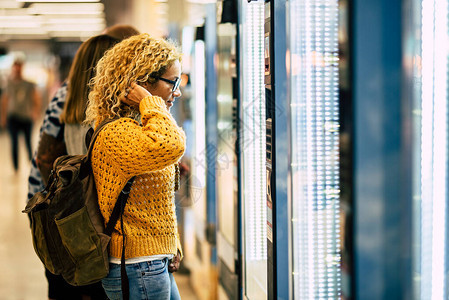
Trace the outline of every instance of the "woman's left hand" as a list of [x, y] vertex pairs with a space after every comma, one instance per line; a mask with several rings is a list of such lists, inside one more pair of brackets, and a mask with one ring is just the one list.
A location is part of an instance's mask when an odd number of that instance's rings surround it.
[[168, 267], [168, 271], [171, 273], [178, 271], [180, 264], [181, 259], [181, 255], [179, 251], [178, 251], [177, 255], [171, 260]]

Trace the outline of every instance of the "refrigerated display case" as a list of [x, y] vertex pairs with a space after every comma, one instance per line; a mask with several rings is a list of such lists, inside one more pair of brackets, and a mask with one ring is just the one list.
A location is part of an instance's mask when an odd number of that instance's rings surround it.
[[265, 102], [264, 79], [264, 3], [259, 1], [241, 1], [239, 5], [240, 55], [239, 59], [241, 67], [239, 74], [241, 90], [240, 121], [240, 131], [241, 139], [239, 143], [240, 148], [241, 168], [242, 235], [243, 265], [242, 271], [243, 295], [246, 299], [267, 299], [267, 221], [266, 198], [266, 172], [265, 153], [266, 149], [265, 134]]
[[191, 284], [198, 299], [210, 299], [216, 297], [216, 278], [211, 261], [212, 257], [211, 245], [208, 241], [207, 231], [208, 225], [208, 206], [207, 189], [213, 187], [208, 187], [208, 156], [210, 153], [206, 139], [206, 79], [205, 75], [206, 63], [206, 48], [204, 40], [204, 33], [203, 28], [197, 27], [197, 38], [193, 44], [191, 82], [192, 82], [192, 99], [191, 103], [193, 140], [190, 144], [192, 145], [192, 149], [190, 185], [190, 196], [192, 204], [191, 209], [192, 210], [190, 219], [192, 223], [189, 230], [193, 231], [193, 240], [188, 242], [189, 246], [193, 244], [188, 253], [191, 257], [186, 257], [190, 271]]
[[448, 252], [448, 138], [448, 90], [449, 36], [448, 17], [449, 9], [447, 1], [424, 0], [422, 1], [412, 1], [411, 18], [406, 36], [406, 42], [405, 55], [411, 63], [405, 66], [405, 71], [409, 79], [409, 86], [413, 117], [413, 142], [412, 146], [413, 172], [412, 178], [413, 186], [413, 265], [414, 299], [447, 299], [449, 295], [448, 286], [449, 277], [447, 256]]
[[238, 90], [236, 68], [236, 45], [237, 33], [235, 24], [228, 22], [217, 25], [217, 77], [218, 81], [217, 90], [217, 104], [218, 112], [217, 127], [218, 133], [217, 156], [217, 167], [216, 171], [217, 181], [217, 201], [218, 217], [217, 240], [217, 248], [219, 279], [219, 299], [238, 299], [239, 291], [238, 273], [240, 275], [239, 262], [239, 245], [240, 235], [238, 218], [239, 214], [238, 187], [239, 172], [237, 156], [238, 146], [236, 109], [238, 104], [237, 94]]
[[314, 0], [291, 0], [289, 10], [290, 75], [291, 109], [290, 123], [291, 129], [291, 172], [292, 246], [293, 269], [292, 280], [293, 298], [298, 299], [342, 299], [342, 235], [341, 220], [343, 216], [340, 203], [340, 162], [339, 77], [339, 47], [338, 43], [339, 13], [337, 0], [324, 1]]

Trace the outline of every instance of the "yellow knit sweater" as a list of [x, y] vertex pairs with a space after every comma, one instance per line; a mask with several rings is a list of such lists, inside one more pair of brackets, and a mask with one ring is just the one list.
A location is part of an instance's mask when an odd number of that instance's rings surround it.
[[[178, 250], [182, 253], [178, 235], [174, 201], [175, 165], [183, 155], [185, 148], [185, 135], [167, 109], [164, 101], [160, 97], [150, 96], [143, 99], [140, 104], [142, 126], [130, 118], [121, 118], [106, 125], [97, 137], [92, 153], [92, 164], [97, 190], [100, 209], [107, 224], [118, 196], [126, 183], [132, 176], [136, 175], [123, 215], [125, 235], [125, 258], [164, 254], [172, 254], [176, 255]], [[109, 247], [109, 255], [120, 259], [122, 250], [122, 240], [120, 220], [115, 227]]]

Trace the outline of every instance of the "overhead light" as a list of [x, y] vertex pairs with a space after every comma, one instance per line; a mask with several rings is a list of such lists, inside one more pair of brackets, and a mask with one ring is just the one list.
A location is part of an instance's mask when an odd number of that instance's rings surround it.
[[62, 13], [47, 14], [47, 13], [40, 15], [46, 17], [47, 19], [51, 18], [52, 19], [65, 19], [69, 18], [76, 19], [80, 22], [83, 22], [83, 20], [88, 19], [105, 19], [105, 17], [104, 13], [100, 12], [96, 13], [92, 13], [86, 14], [80, 11], [79, 12], [71, 13], [68, 12]]
[[41, 17], [39, 16], [20, 15], [19, 15], [0, 15], [0, 21], [19, 22], [24, 22], [28, 21], [41, 20]]
[[28, 38], [32, 39], [49, 38], [53, 37], [58, 39], [75, 40], [81, 40], [101, 33], [106, 27], [104, 4], [97, 0], [26, 0], [0, 0], [0, 41], [19, 38], [24, 39]]
[[61, 37], [68, 36], [66, 37], [73, 36], [86, 36], [84, 35], [93, 36], [99, 33], [98, 32], [98, 31], [58, 31], [53, 31], [49, 32], [49, 35], [55, 37]]
[[94, 31], [74, 31], [70, 32], [66, 31], [52, 31], [54, 32], [49, 32], [49, 34], [51, 37], [58, 38], [70, 38], [70, 37], [74, 38], [78, 38], [91, 37], [101, 33], [102, 32]]
[[104, 18], [105, 16], [103, 11], [84, 10], [80, 10], [62, 11], [53, 10], [53, 11], [38, 12], [32, 11], [27, 14], [36, 15], [41, 15], [62, 16], [66, 16], [81, 17], [86, 16], [91, 17], [93, 16], [100, 17]]
[[[37, 3], [57, 3], [62, 1], [60, 0], [34, 0], [31, 2]], [[77, 3], [81, 1], [79, 0], [64, 0], [64, 2], [69, 3]], [[100, 2], [100, 0], [82, 0], [82, 2]], [[16, 0], [16, 1], [21, 3], [26, 2], [30, 2], [29, 0]]]
[[0, 16], [0, 28], [30, 28], [39, 27], [42, 25], [42, 21], [40, 17], [32, 16]]
[[104, 5], [101, 3], [61, 3], [57, 4], [45, 3], [32, 3], [28, 9], [30, 14], [40, 14], [51, 15], [55, 14], [62, 15], [79, 15], [77, 14], [86, 15], [94, 15], [103, 14], [104, 10]]
[[0, 1], [0, 5], [1, 16], [22, 16], [29, 15], [27, 9], [19, 8], [4, 9], [3, 5], [2, 7], [3, 3]]
[[30, 28], [7, 28], [3, 27], [5, 28], [0, 28], [0, 32], [1, 34], [16, 35], [47, 35], [47, 31], [43, 29], [38, 27]]
[[50, 37], [46, 34], [2, 34], [0, 37], [0, 41], [17, 40], [48, 40], [49, 38]]
[[76, 25], [72, 24], [51, 24], [51, 25], [44, 26], [46, 30], [52, 32], [58, 32], [65, 31], [69, 32], [78, 31], [99, 32], [103, 31], [106, 27], [102, 24], [90, 24], [84, 25], [80, 24]]
[[0, 21], [0, 28], [30, 28], [39, 27], [43, 24], [42, 23], [33, 21], [19, 22]]
[[20, 8], [21, 6], [21, 4], [14, 0], [0, 0], [0, 7], [3, 9], [9, 9]]
[[45, 22], [45, 24], [50, 25], [71, 24], [81, 25], [85, 25], [100, 24], [105, 25], [105, 20], [101, 18], [48, 18]]
[[188, 3], [197, 4], [212, 4], [217, 2], [214, 0], [187, 0]]

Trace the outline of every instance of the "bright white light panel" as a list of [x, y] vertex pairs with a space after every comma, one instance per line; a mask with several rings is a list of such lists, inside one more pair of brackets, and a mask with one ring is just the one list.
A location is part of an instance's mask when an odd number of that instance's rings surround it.
[[422, 0], [422, 31], [421, 42], [422, 56], [421, 129], [421, 211], [420, 228], [421, 248], [419, 253], [420, 257], [420, 295], [417, 295], [417, 299], [447, 299], [448, 295], [447, 288], [446, 267], [447, 237], [447, 193], [448, 133], [447, 114], [448, 96], [447, 92], [448, 86], [448, 52], [449, 48], [448, 29], [448, 1], [430, 0]]
[[4, 40], [22, 38], [50, 38], [54, 37], [59, 38], [68, 38], [71, 40], [79, 40], [102, 32], [106, 26], [104, 11], [104, 5], [97, 0], [77, 2], [79, 1], [53, 1], [49, 0], [41, 1], [35, 1], [22, 9], [23, 1], [0, 0], [0, 37]]
[[195, 137], [194, 135], [193, 160], [192, 164], [194, 167], [192, 171], [193, 173], [193, 177], [198, 180], [199, 188], [202, 188], [206, 186], [206, 164], [207, 156], [206, 158], [207, 151], [205, 135], [206, 136], [205, 123], [206, 125], [205, 114], [206, 110], [205, 97], [205, 46], [204, 41], [198, 39], [194, 44], [194, 55], [193, 59], [194, 67], [192, 70], [192, 81], [193, 99], [196, 99], [191, 105], [191, 109], [193, 112], [193, 122]]
[[291, 100], [292, 124], [292, 192], [293, 285], [294, 299], [341, 299], [341, 270], [340, 228], [339, 215], [340, 211], [339, 160], [339, 110], [338, 45], [338, 0], [292, 0], [289, 19], [290, 23]]
[[267, 225], [266, 210], [266, 175], [265, 110], [264, 65], [264, 3], [259, 2], [243, 3], [245, 16], [242, 28], [243, 40], [243, 51], [242, 67], [243, 75], [242, 106], [242, 123], [241, 127], [242, 139], [241, 144], [243, 156], [243, 187], [245, 241], [245, 256], [247, 261], [267, 260], [267, 238], [266, 229]]

